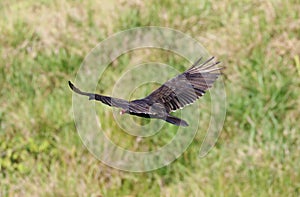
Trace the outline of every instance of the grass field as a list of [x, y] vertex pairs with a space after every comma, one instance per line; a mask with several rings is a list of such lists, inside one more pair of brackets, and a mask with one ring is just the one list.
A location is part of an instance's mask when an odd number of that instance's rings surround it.
[[[200, 1], [168, 0], [161, 2], [157, 0], [142, 1], [138, 0], [128, 2], [121, 0], [117, 1], [67, 0], [18, 1], [0, 0], [0, 7], [0, 196], [161, 196], [300, 196], [300, 17], [300, 4], [298, 0], [284, 1], [277, 0], [265, 1], [258, 0], [250, 1]], [[208, 50], [220, 60], [225, 67], [223, 79], [225, 83], [227, 98], [227, 114], [223, 129], [216, 145], [205, 158], [198, 157], [202, 137], [198, 133], [193, 142], [180, 158], [171, 164], [155, 171], [142, 173], [132, 173], [116, 170], [103, 164], [90, 154], [81, 141], [75, 127], [72, 111], [72, 94], [67, 85], [67, 80], [74, 80], [83, 59], [96, 44], [114, 33], [131, 28], [142, 26], [160, 26], [173, 28], [188, 34], [201, 42]], [[188, 66], [187, 61], [179, 61], [171, 54], [160, 51], [151, 52], [145, 50], [120, 57], [107, 74], [108, 80], [113, 81], [121, 75], [122, 68], [135, 61], [136, 56], [144, 61], [159, 61], [171, 64], [183, 71], [181, 62]], [[106, 126], [113, 140], [122, 141], [122, 146], [129, 147], [134, 143], [135, 138], [122, 134], [112, 117]], [[167, 133], [162, 136], [147, 140], [140, 149], [154, 148], [172, 137]], [[110, 83], [106, 83], [99, 91], [109, 94]], [[205, 97], [198, 103], [209, 104], [209, 98]], [[110, 108], [97, 106], [99, 110], [104, 109], [110, 116]]]

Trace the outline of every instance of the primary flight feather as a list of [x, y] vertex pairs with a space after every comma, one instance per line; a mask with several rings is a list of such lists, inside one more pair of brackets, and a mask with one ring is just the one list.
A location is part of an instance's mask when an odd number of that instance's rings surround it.
[[220, 74], [221, 67], [216, 66], [221, 62], [213, 62], [214, 56], [203, 63], [200, 64], [201, 58], [192, 65], [188, 70], [169, 80], [145, 98], [130, 101], [92, 93], [84, 92], [77, 88], [69, 81], [70, 88], [76, 93], [89, 97], [89, 100], [96, 100], [110, 106], [120, 108], [122, 109], [121, 114], [125, 113], [146, 118], [154, 118], [161, 119], [178, 126], [188, 126], [187, 122], [170, 114], [170, 112], [175, 111], [195, 102], [200, 97], [204, 95], [206, 90], [212, 87], [213, 84]]

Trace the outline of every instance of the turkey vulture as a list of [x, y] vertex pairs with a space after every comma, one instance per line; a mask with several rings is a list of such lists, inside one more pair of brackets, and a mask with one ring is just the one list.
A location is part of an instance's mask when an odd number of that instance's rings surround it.
[[69, 81], [70, 88], [76, 93], [89, 97], [89, 100], [96, 100], [113, 107], [122, 108], [120, 115], [125, 113], [146, 118], [154, 118], [161, 119], [178, 126], [188, 126], [187, 122], [170, 114], [172, 112], [182, 108], [194, 102], [200, 97], [204, 95], [206, 90], [211, 87], [220, 74], [220, 70], [223, 67], [216, 67], [220, 62], [211, 61], [215, 58], [212, 57], [200, 65], [201, 58], [194, 63], [191, 67], [181, 74], [169, 80], [149, 95], [144, 98], [130, 101], [92, 93], [84, 92], [77, 88]]

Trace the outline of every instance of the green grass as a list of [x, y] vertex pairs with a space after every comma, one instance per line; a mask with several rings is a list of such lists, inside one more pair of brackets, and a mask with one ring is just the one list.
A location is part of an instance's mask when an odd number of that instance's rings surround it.
[[[45, 1], [14, 1], [2, 0], [0, 6], [0, 196], [197, 196], [300, 196], [300, 169], [299, 165], [300, 141], [299, 111], [300, 91], [299, 59], [300, 51], [300, 5], [298, 1], [220, 1], [212, 3], [208, 1], [198, 1], [168, 0], [163, 3], [155, 0], [145, 1], [114, 1], [110, 3], [91, 1]], [[227, 98], [227, 112], [225, 124], [217, 144], [205, 158], [198, 157], [200, 147], [203, 137], [200, 129], [193, 142], [180, 158], [170, 165], [154, 171], [145, 173], [132, 173], [119, 171], [106, 166], [91, 155], [82, 143], [75, 127], [72, 111], [72, 94], [67, 85], [68, 80], [74, 80], [77, 70], [85, 56], [97, 43], [116, 32], [130, 28], [149, 25], [170, 27], [188, 34], [197, 39], [225, 65], [224, 76]], [[107, 71], [105, 83], [97, 91], [109, 94], [114, 80], [121, 76], [124, 70], [137, 62], [158, 61], [174, 65], [178, 69], [183, 70], [182, 64], [188, 66], [188, 62], [175, 55], [164, 51], [147, 49], [129, 53], [118, 58]], [[177, 133], [175, 129], [144, 140], [135, 148], [136, 138], [123, 133], [111, 117], [110, 108], [97, 105], [98, 115], [105, 115], [108, 120], [105, 132], [122, 146], [139, 151], [156, 149], [171, 139]], [[198, 102], [203, 109], [203, 125], [208, 125], [209, 98], [205, 97]]]

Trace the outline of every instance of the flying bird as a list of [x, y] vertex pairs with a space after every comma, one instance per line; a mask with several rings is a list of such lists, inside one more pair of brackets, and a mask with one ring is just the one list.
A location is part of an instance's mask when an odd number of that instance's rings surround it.
[[93, 93], [90, 93], [82, 91], [76, 87], [69, 81], [69, 86], [75, 93], [89, 97], [89, 100], [96, 100], [113, 107], [122, 108], [120, 114], [128, 114], [146, 118], [153, 118], [165, 120], [167, 122], [179, 126], [189, 126], [186, 121], [171, 115], [170, 113], [195, 102], [199, 98], [204, 95], [206, 90], [212, 87], [213, 84], [221, 73], [219, 71], [223, 68], [217, 66], [220, 62], [213, 61], [215, 57], [212, 57], [201, 64], [201, 58], [194, 63], [191, 67], [184, 72], [169, 80], [145, 98], [129, 101]]

